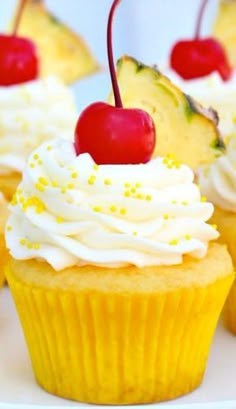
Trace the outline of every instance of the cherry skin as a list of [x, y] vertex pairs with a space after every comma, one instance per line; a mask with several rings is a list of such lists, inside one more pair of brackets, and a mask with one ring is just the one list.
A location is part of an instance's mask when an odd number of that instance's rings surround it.
[[20, 37], [13, 35], [6, 35], [0, 34], [0, 85], [5, 86], [13, 85], [23, 83], [37, 78], [39, 69], [38, 68], [38, 61], [36, 49], [33, 43], [29, 40], [25, 38]]
[[200, 32], [201, 24], [205, 8], [209, 0], [203, 0], [198, 14], [195, 35], [194, 39], [178, 41], [172, 48], [170, 56], [170, 64], [173, 70], [177, 72], [183, 79], [187, 80], [206, 76], [214, 72], [218, 72], [222, 79], [222, 80], [226, 81], [231, 77], [232, 71], [225, 52], [224, 49], [218, 40], [210, 37], [206, 38], [200, 38]]
[[216, 71], [220, 74], [221, 78], [225, 81], [231, 77], [232, 70], [229, 64], [224, 50], [219, 42], [212, 38], [203, 38], [205, 39], [186, 40], [180, 41], [175, 44], [171, 52], [170, 61], [171, 66], [182, 78], [187, 80], [206, 76]]
[[155, 144], [155, 126], [150, 116], [140, 109], [128, 109], [118, 108], [102, 102], [95, 102], [86, 108], [82, 113], [77, 123], [76, 131], [75, 147], [77, 154], [82, 153], [89, 152], [97, 164], [137, 164], [147, 162], [151, 157]]
[[155, 145], [155, 139], [156, 139], [154, 122], [147, 112], [140, 109], [123, 108], [116, 76], [115, 71], [112, 48], [112, 23], [114, 11], [120, 0], [114, 0], [109, 14], [107, 32], [107, 39], [108, 59], [115, 102], [115, 107], [102, 102], [96, 102], [87, 107], [82, 113], [78, 119], [75, 131], [75, 148], [77, 155], [85, 152], [89, 153], [97, 164], [134, 164], [145, 163], [151, 158]]

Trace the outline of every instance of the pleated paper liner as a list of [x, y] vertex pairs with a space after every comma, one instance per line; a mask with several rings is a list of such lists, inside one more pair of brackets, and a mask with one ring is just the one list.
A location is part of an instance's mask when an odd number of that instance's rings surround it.
[[224, 321], [226, 328], [234, 334], [236, 335], [236, 283], [234, 282], [232, 286], [229, 294], [226, 301], [223, 312]]
[[213, 335], [219, 315], [233, 279], [233, 274], [229, 274], [204, 287], [185, 288], [165, 293], [152, 293], [104, 292], [95, 290], [67, 291], [55, 288], [45, 289], [22, 282], [8, 266], [6, 274], [24, 331], [36, 379], [45, 390], [59, 396], [84, 402], [107, 404], [127, 404], [155, 402], [172, 399], [192, 391], [201, 383], [203, 376]]

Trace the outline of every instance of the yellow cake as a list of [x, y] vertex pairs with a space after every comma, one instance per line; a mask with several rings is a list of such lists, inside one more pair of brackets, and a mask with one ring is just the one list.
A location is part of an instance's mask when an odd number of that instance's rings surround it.
[[[6, 267], [6, 274], [23, 328], [37, 382], [47, 391], [59, 396], [85, 402], [104, 404], [129, 404], [153, 402], [171, 399], [192, 391], [202, 382], [210, 346], [218, 318], [234, 277], [232, 262], [225, 246], [208, 242], [218, 237], [217, 230], [206, 222], [213, 212], [213, 206], [201, 200], [199, 189], [193, 182], [193, 173], [187, 166], [181, 165], [171, 157], [153, 159], [146, 164], [132, 165], [96, 165], [89, 154], [76, 155], [73, 143], [69, 141], [55, 140], [38, 147], [30, 156], [10, 209], [11, 213], [6, 226], [6, 241], [12, 257]], [[43, 162], [40, 166], [35, 163], [35, 156]]]
[[8, 250], [6, 249], [4, 236], [5, 226], [6, 220], [8, 216], [8, 210], [7, 206], [8, 204], [4, 197], [3, 196], [1, 192], [0, 194], [0, 258], [1, 262], [0, 269], [0, 288], [1, 288], [4, 282], [4, 266], [7, 262], [8, 258]]
[[[226, 155], [218, 159], [211, 167], [202, 169], [199, 175], [199, 180], [203, 194], [207, 195], [207, 199], [213, 201], [215, 208], [211, 221], [216, 224], [220, 234], [218, 241], [226, 244], [233, 260], [234, 266], [236, 266], [236, 249], [235, 245], [236, 239], [236, 197], [235, 192], [236, 170], [236, 154], [236, 139], [234, 138], [229, 141]], [[234, 282], [224, 308], [224, 319], [226, 326], [232, 333], [236, 334], [236, 283]]]

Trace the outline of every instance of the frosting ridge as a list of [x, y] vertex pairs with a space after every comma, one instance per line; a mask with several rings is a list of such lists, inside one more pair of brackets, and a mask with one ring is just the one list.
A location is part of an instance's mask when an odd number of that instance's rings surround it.
[[12, 255], [19, 259], [37, 258], [45, 260], [57, 270], [73, 265], [92, 264], [102, 266], [121, 266], [133, 264], [138, 266], [181, 263], [184, 253], [199, 258], [204, 257], [207, 251], [208, 241], [218, 237], [218, 232], [210, 225], [206, 223], [213, 213], [213, 206], [209, 203], [201, 201], [199, 189], [193, 182], [193, 173], [187, 166], [181, 165], [172, 157], [156, 158], [145, 164], [135, 165], [96, 165], [89, 154], [76, 155], [72, 141], [59, 139], [43, 143], [30, 156], [23, 174], [23, 179], [18, 188], [10, 208], [11, 214], [6, 227], [6, 241]]

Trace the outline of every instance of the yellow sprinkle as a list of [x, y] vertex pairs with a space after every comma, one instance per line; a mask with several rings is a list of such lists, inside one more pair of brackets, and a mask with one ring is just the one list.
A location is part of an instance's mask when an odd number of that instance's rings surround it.
[[56, 181], [52, 181], [51, 184], [51, 186], [56, 188], [57, 186], [58, 188], [58, 183]]
[[142, 186], [141, 183], [137, 182], [135, 185], [136, 188], [140, 188]]
[[173, 204], [177, 204], [177, 200], [172, 200], [171, 203]]
[[66, 193], [67, 189], [65, 188], [61, 188], [61, 193], [64, 193], [62, 194]]
[[35, 160], [39, 159], [39, 155], [38, 154], [34, 154], [33, 157]]
[[35, 168], [35, 164], [34, 163], [30, 163], [29, 167], [30, 165], [30, 168]]
[[169, 161], [168, 158], [164, 158], [162, 162], [164, 163], [162, 164], [168, 164]]
[[49, 184], [48, 180], [44, 177], [42, 176], [41, 175], [38, 179], [39, 183], [44, 184], [42, 185], [48, 186]]
[[64, 219], [63, 217], [59, 216], [56, 217], [56, 222], [59, 223], [63, 223]]
[[139, 235], [138, 234], [137, 230], [136, 232], [135, 230], [132, 234], [135, 236]]
[[8, 225], [10, 226], [7, 226], [7, 231], [11, 231], [12, 230], [12, 226]]
[[124, 187], [128, 188], [131, 187], [130, 183], [126, 182], [124, 185]]
[[150, 195], [146, 195], [145, 199], [148, 201], [151, 201], [152, 200], [152, 196]]
[[95, 164], [94, 163], [93, 168], [94, 170], [98, 170], [99, 169], [99, 165]]
[[124, 194], [125, 197], [130, 197], [130, 192], [129, 191], [125, 191]]
[[36, 250], [40, 249], [40, 244], [38, 243], [34, 243], [33, 246], [34, 249]]
[[26, 240], [25, 239], [21, 239], [20, 242], [21, 245], [25, 245], [26, 244]]
[[110, 207], [110, 211], [113, 212], [114, 212], [118, 209], [117, 208], [115, 205], [111, 205]]
[[101, 212], [101, 207], [99, 206], [94, 206], [93, 209], [95, 212]]
[[185, 200], [184, 200], [180, 203], [183, 205], [187, 205], [189, 203]]
[[38, 160], [38, 164], [41, 165], [43, 164], [43, 161], [42, 160]]
[[89, 185], [94, 185], [95, 183], [95, 181], [96, 177], [94, 177], [90, 176], [87, 181]]
[[27, 246], [28, 249], [32, 249], [33, 246], [32, 243], [28, 243]]
[[170, 241], [169, 244], [172, 245], [177, 245], [178, 244], [178, 240], [176, 239], [174, 239]]
[[206, 202], [207, 200], [207, 198], [203, 196], [201, 198], [201, 202]]
[[191, 235], [187, 234], [184, 236], [186, 240], [189, 240], [193, 237]]
[[136, 193], [136, 188], [131, 188], [131, 193]]
[[46, 151], [50, 151], [52, 148], [51, 144], [50, 146], [49, 144], [46, 149], [48, 150]]
[[23, 196], [20, 196], [19, 198], [19, 202], [22, 203], [24, 203], [25, 200]]
[[67, 186], [68, 189], [73, 189], [74, 187], [75, 186], [71, 183], [68, 183]]
[[168, 214], [164, 214], [163, 217], [166, 221], [167, 220], [169, 219], [169, 215]]
[[72, 172], [71, 177], [74, 179], [76, 179], [78, 176], [77, 172]]
[[109, 179], [104, 179], [104, 184], [107, 185], [111, 185], [111, 180]]
[[123, 215], [125, 215], [127, 213], [127, 209], [123, 208], [120, 209], [120, 214]]
[[214, 228], [216, 231], [218, 228], [219, 227], [215, 224], [211, 224], [212, 228]]
[[36, 189], [40, 190], [38, 191], [44, 192], [45, 190], [45, 189], [40, 183], [36, 183], [35, 185]]

